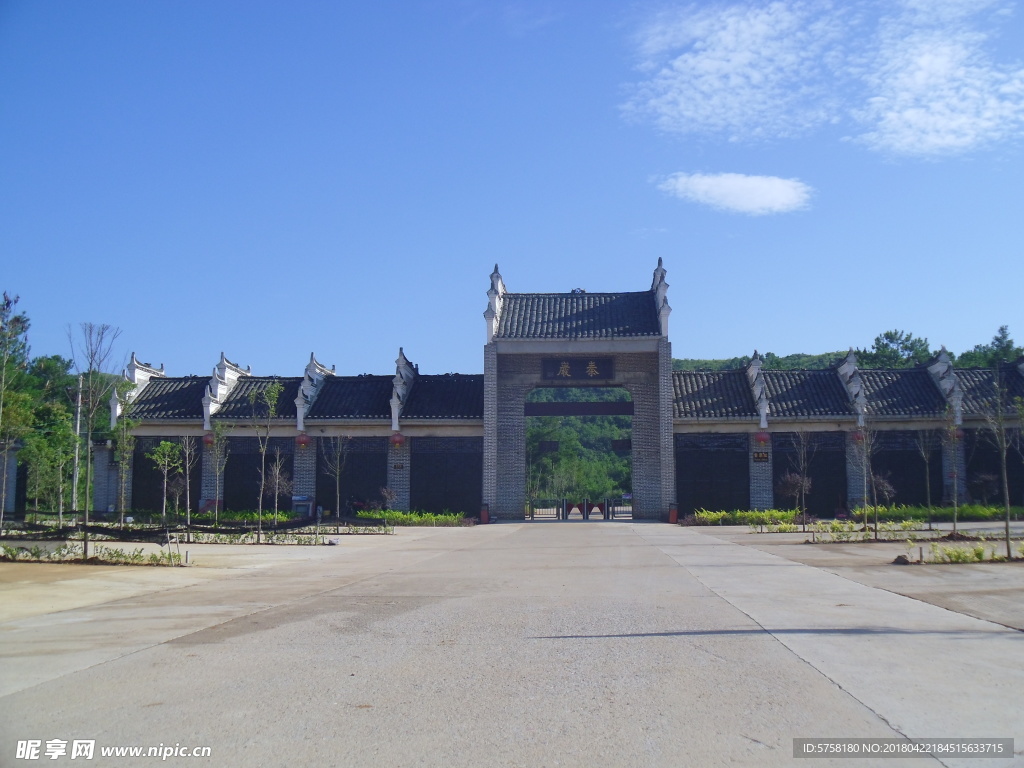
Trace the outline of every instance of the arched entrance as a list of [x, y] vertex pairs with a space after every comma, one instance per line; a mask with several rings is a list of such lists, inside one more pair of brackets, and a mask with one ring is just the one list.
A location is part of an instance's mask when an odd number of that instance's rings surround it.
[[617, 511], [620, 519], [631, 518], [632, 484], [632, 446], [631, 435], [633, 404], [628, 391], [620, 387], [539, 387], [528, 394], [525, 406], [526, 424], [526, 494], [529, 507], [528, 519], [610, 520]]
[[664, 269], [658, 264], [651, 290], [631, 293], [589, 293], [579, 290], [563, 294], [519, 294], [507, 292], [497, 266], [491, 276], [490, 303], [485, 315], [488, 332], [484, 370], [484, 501], [493, 519], [523, 520], [527, 504], [526, 421], [528, 394], [536, 388], [558, 386], [620, 387], [628, 391], [632, 400], [632, 464], [633, 514], [635, 518], [666, 519], [675, 499], [672, 422], [671, 349], [667, 334], [668, 307]]

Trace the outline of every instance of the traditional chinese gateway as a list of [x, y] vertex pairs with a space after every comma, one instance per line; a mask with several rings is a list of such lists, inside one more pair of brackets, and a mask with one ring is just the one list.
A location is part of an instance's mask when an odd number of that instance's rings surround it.
[[[984, 418], [993, 412], [997, 382], [1011, 400], [1024, 394], [1024, 358], [997, 370], [955, 369], [945, 351], [920, 368], [895, 370], [860, 370], [853, 352], [829, 370], [765, 371], [757, 352], [745, 369], [720, 372], [672, 371], [666, 274], [660, 259], [649, 290], [618, 293], [509, 293], [496, 266], [489, 280], [483, 374], [421, 375], [400, 349], [394, 375], [345, 376], [320, 364], [312, 355], [301, 377], [259, 377], [222, 356], [209, 377], [173, 377], [133, 357], [125, 375], [132, 384], [131, 417], [139, 423], [130, 484], [132, 509], [159, 509], [163, 485], [147, 454], [159, 441], [194, 436], [202, 452], [191, 481], [201, 490], [196, 508], [247, 509], [257, 507], [258, 448], [252, 423], [252, 395], [277, 384], [282, 387], [270, 425], [271, 447], [289, 463], [295, 503], [304, 510], [336, 507], [335, 477], [329, 467], [331, 451], [343, 444], [346, 460], [339, 476], [345, 500], [378, 498], [382, 487], [391, 489], [394, 509], [457, 510], [476, 515], [485, 504], [492, 519], [523, 519], [526, 502], [526, 420], [531, 414], [586, 413], [586, 403], [528, 403], [528, 394], [538, 387], [621, 387], [629, 393], [630, 402], [596, 405], [632, 416], [633, 517], [667, 520], [671, 510], [769, 508], [777, 503], [773, 490], [803, 450], [812, 452], [810, 512], [823, 516], [863, 502], [863, 442], [871, 438], [875, 471], [888, 474], [899, 503], [924, 503], [927, 481], [934, 501], [970, 494], [969, 477], [998, 470], [995, 455], [983, 438]], [[112, 509], [117, 502], [116, 446], [96, 445], [95, 508]], [[222, 475], [216, 472], [211, 434], [216, 423], [227, 425], [229, 449]], [[1011, 460], [1012, 498], [1024, 497], [1024, 468], [1015, 456]]]

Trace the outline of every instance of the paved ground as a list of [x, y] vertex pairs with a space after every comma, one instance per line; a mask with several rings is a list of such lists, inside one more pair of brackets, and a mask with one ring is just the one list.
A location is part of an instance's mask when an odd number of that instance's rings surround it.
[[[0, 564], [0, 766], [34, 764], [15, 757], [18, 740], [95, 739], [99, 745], [210, 745], [213, 757], [165, 761], [216, 766], [570, 766], [865, 765], [865, 760], [793, 760], [793, 737], [1015, 737], [1017, 756], [981, 765], [1024, 765], [1024, 633], [1019, 632], [1024, 572], [1021, 566], [887, 566], [902, 544], [802, 546], [793, 535], [752, 536], [741, 529], [689, 529], [658, 524], [583, 522], [491, 525], [464, 529], [402, 529], [393, 537], [344, 537], [338, 548], [188, 546], [198, 568], [164, 569]], [[978, 760], [926, 759], [886, 762], [890, 765], [976, 765]], [[90, 765], [146, 765], [156, 759], [97, 757]], [[45, 764], [78, 764], [65, 757]]]

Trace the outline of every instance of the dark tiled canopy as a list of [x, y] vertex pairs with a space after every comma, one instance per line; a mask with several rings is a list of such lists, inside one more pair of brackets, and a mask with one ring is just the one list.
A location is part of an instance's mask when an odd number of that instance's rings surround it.
[[926, 368], [899, 370], [861, 370], [860, 373], [868, 406], [868, 415], [891, 416], [940, 416], [945, 412], [946, 403], [930, 374]]
[[412, 391], [402, 412], [402, 419], [458, 418], [463, 419], [483, 419], [483, 403], [484, 375], [446, 374], [443, 375], [422, 375], [415, 378]]
[[237, 419], [250, 419], [253, 413], [253, 406], [249, 399], [250, 392], [259, 392], [264, 391], [276, 382], [282, 386], [276, 405], [276, 418], [294, 420], [296, 416], [295, 401], [302, 381], [302, 377], [257, 377], [245, 376], [239, 378], [236, 384], [216, 413], [216, 418]]
[[852, 417], [854, 413], [846, 389], [835, 370], [796, 370], [792, 371], [764, 370], [763, 374], [769, 403], [769, 418]]
[[963, 410], [965, 415], [977, 415], [990, 412], [997, 398], [997, 386], [1002, 389], [1004, 400], [1008, 408], [1012, 408], [1016, 397], [1024, 398], [1024, 379], [1016, 366], [1003, 364], [999, 369], [999, 380], [997, 385], [996, 371], [992, 369], [956, 369], [956, 373], [963, 396]]
[[391, 419], [390, 401], [392, 394], [393, 376], [365, 375], [363, 376], [330, 376], [325, 378], [310, 410], [306, 417], [311, 420], [322, 419]]
[[758, 418], [745, 370], [708, 372], [700, 371], [673, 371], [673, 417], [687, 419]]
[[129, 417], [135, 420], [166, 419], [203, 419], [202, 399], [209, 381], [209, 377], [191, 377], [154, 378], [143, 388], [130, 407]]
[[586, 339], [655, 336], [660, 335], [660, 323], [657, 316], [654, 292], [647, 291], [626, 293], [504, 294], [496, 337], [511, 339]]

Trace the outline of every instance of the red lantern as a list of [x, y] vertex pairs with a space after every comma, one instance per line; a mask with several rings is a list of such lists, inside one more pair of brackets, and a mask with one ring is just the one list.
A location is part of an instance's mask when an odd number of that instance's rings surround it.
[[203, 437], [203, 444], [206, 446], [213, 446], [215, 441], [215, 437], [213, 433], [205, 433]]
[[964, 438], [965, 434], [963, 430], [958, 428], [955, 432], [955, 439], [957, 440], [961, 440]]
[[771, 438], [770, 434], [766, 432], [763, 431], [756, 433], [755, 438], [756, 442], [761, 445], [765, 445], [770, 442]]
[[859, 443], [864, 441], [865, 437], [864, 433], [861, 431], [857, 431], [853, 433], [853, 437], [854, 441]]
[[399, 432], [393, 432], [390, 438], [390, 442], [392, 446], [397, 447], [401, 447], [405, 442], [406, 437]]
[[296, 445], [300, 448], [304, 448], [308, 446], [312, 442], [312, 438], [308, 434], [304, 433], [299, 433], [295, 439]]

